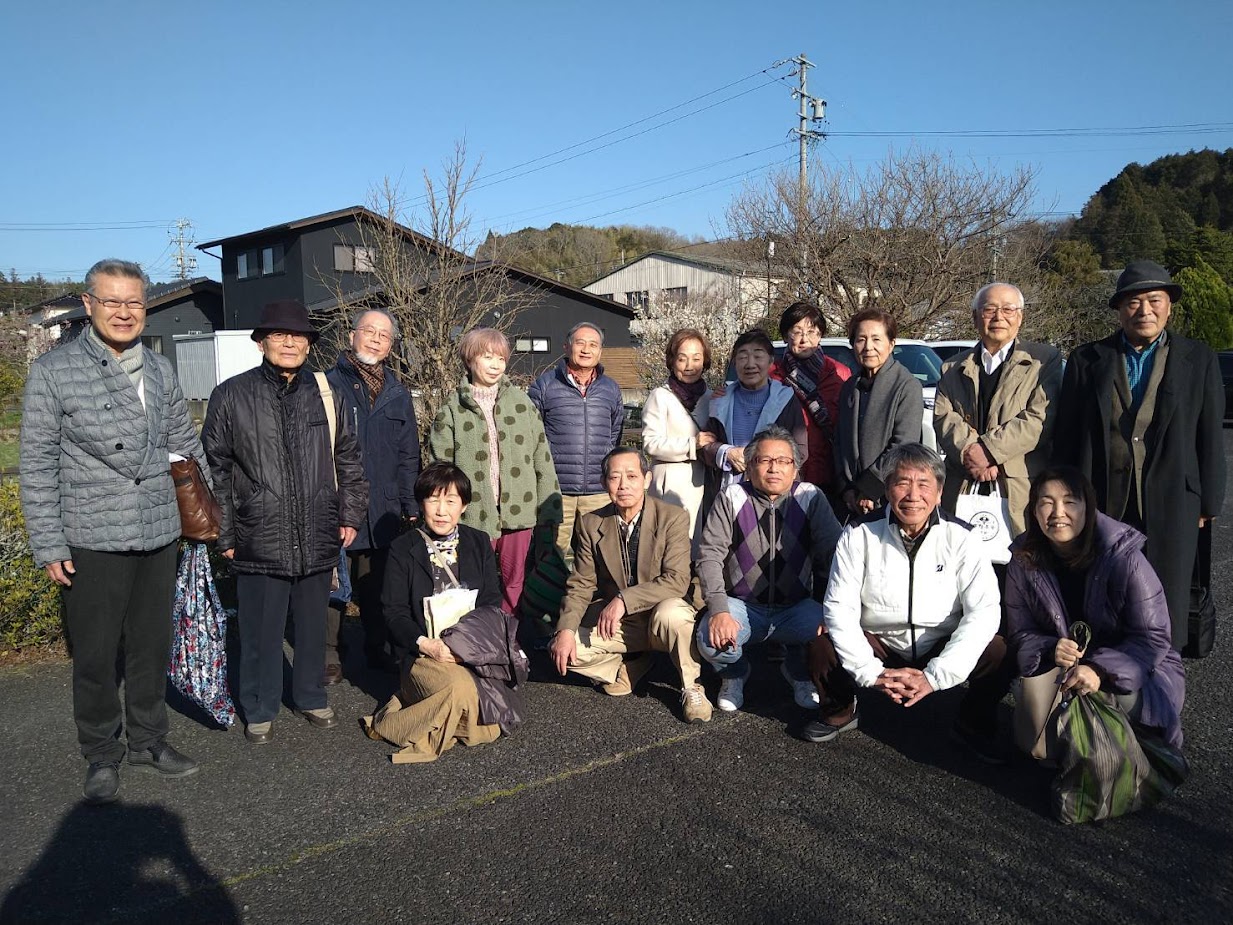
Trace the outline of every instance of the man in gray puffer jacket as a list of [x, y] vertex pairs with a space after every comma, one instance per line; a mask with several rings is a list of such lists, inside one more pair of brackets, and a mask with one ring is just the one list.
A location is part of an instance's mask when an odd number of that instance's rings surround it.
[[[83, 756], [89, 763], [83, 791], [87, 803], [105, 803], [116, 799], [125, 744], [120, 738], [125, 716], [129, 763], [173, 778], [195, 773], [198, 765], [164, 741], [169, 729], [164, 693], [171, 640], [179, 514], [169, 467], [169, 453], [192, 458], [207, 472], [202, 447], [169, 360], [142, 346], [147, 278], [136, 263], [104, 259], [89, 270], [82, 299], [91, 324], [82, 336], [45, 354], [32, 365], [25, 392], [20, 461], [22, 506], [35, 560], [62, 589], [67, 636], [72, 650], [74, 715]], [[116, 665], [122, 651], [126, 709], [121, 712]]]

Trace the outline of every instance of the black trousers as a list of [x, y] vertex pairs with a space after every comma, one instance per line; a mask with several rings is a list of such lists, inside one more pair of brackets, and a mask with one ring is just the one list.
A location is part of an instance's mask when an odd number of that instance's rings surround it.
[[[381, 602], [386, 564], [389, 550], [385, 548], [347, 551], [352, 591], [352, 598], [358, 606], [365, 636], [364, 647], [365, 655], [371, 658], [378, 657], [385, 653], [388, 634]], [[327, 617], [326, 644], [326, 663], [339, 664], [338, 647], [342, 614], [342, 609], [331, 603]]]
[[246, 723], [270, 722], [277, 716], [282, 701], [283, 679], [283, 641], [288, 615], [294, 622], [295, 647], [292, 668], [292, 703], [300, 710], [320, 709], [328, 705], [322, 682], [322, 666], [324, 662], [326, 618], [331, 572], [323, 572], [295, 578], [242, 574], [237, 576], [237, 593], [240, 658], [238, 683], [240, 707]]
[[[160, 742], [167, 735], [166, 681], [173, 627], [172, 613], [176, 578], [177, 543], [149, 552], [109, 552], [70, 548], [75, 574], [70, 588], [62, 589], [66, 629], [71, 648], [74, 715], [82, 756], [89, 761], [120, 761], [126, 749], [120, 733], [126, 726], [128, 749], [139, 752]], [[118, 660], [122, 651], [125, 694], [123, 716], [120, 705]]]
[[[968, 679], [968, 689], [959, 705], [959, 720], [979, 734], [991, 736], [997, 732], [997, 706], [1009, 690], [1015, 667], [1013, 658], [1008, 658], [1006, 642], [1001, 635], [995, 635], [984, 649]], [[851, 715], [857, 688], [855, 682], [842, 666], [828, 634], [823, 634], [810, 643], [810, 669], [823, 701], [823, 716], [846, 718]], [[938, 641], [931, 649], [913, 660], [888, 649], [876, 635], [866, 632], [866, 637], [878, 658], [890, 669], [910, 667], [922, 670], [946, 647], [949, 637]]]

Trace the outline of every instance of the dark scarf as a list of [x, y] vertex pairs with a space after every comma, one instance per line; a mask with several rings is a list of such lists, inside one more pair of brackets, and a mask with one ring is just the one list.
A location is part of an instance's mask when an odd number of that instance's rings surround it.
[[353, 351], [348, 351], [347, 355], [358, 373], [362, 382], [365, 386], [368, 394], [370, 407], [374, 404], [385, 384], [385, 366], [384, 362], [371, 365], [361, 362]]
[[692, 384], [684, 384], [673, 374], [668, 377], [667, 385], [672, 394], [678, 399], [688, 412], [692, 414], [698, 402], [707, 389], [707, 384], [703, 378]]
[[833, 433], [834, 423], [820, 393], [821, 380], [825, 377], [834, 375], [834, 368], [828, 369], [824, 360], [826, 355], [819, 349], [805, 359], [798, 358], [789, 351], [785, 351], [781, 361], [784, 371], [784, 378], [795, 390], [803, 406], [814, 423], [819, 426], [829, 439]]

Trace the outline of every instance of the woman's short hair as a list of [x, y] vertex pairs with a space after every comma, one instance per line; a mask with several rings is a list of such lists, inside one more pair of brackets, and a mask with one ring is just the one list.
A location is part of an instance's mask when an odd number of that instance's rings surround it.
[[[1071, 466], [1060, 465], [1046, 468], [1032, 480], [1025, 516], [1026, 530], [1014, 554], [1036, 568], [1051, 569], [1061, 565], [1071, 569], [1084, 569], [1091, 565], [1097, 556], [1096, 539], [1096, 527], [1098, 510], [1095, 490], [1090, 480], [1079, 470]], [[1045, 486], [1052, 481], [1061, 482], [1070, 494], [1083, 499], [1085, 507], [1085, 524], [1070, 555], [1065, 557], [1059, 556], [1050, 540], [1046, 537], [1035, 516], [1035, 509]]]
[[506, 335], [499, 330], [489, 327], [480, 327], [468, 331], [461, 339], [458, 346], [458, 353], [463, 364], [469, 369], [474, 361], [485, 354], [490, 352], [504, 356], [508, 360], [511, 353], [510, 343]]
[[472, 501], [472, 487], [470, 479], [459, 467], [449, 461], [437, 461], [422, 469], [414, 484], [414, 496], [418, 504], [422, 505], [427, 499], [440, 492], [448, 492], [450, 487], [454, 487], [464, 505]]
[[791, 329], [802, 321], [807, 321], [815, 326], [819, 331], [821, 336], [826, 336], [827, 330], [827, 323], [819, 308], [815, 304], [805, 301], [796, 301], [785, 309], [779, 320], [779, 330], [781, 337], [786, 340]]
[[701, 345], [703, 356], [703, 371], [709, 370], [712, 365], [712, 354], [709, 342], [703, 333], [695, 329], [678, 329], [668, 341], [665, 352], [665, 360], [668, 371], [673, 372], [676, 355], [689, 340], [697, 340]]
[[761, 348], [774, 359], [774, 346], [769, 336], [761, 328], [755, 328], [744, 332], [737, 337], [732, 347], [731, 354], [734, 358], [739, 349], [746, 346]]
[[854, 344], [858, 329], [862, 323], [871, 321], [881, 323], [884, 327], [888, 339], [892, 341], [897, 340], [898, 331], [896, 318], [890, 313], [878, 308], [868, 308], [858, 312], [849, 319], [847, 327], [847, 332], [849, 343]]

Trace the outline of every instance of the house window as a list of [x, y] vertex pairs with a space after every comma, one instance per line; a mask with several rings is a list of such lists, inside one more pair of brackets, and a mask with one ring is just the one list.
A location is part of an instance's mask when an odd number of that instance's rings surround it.
[[141, 341], [144, 346], [156, 353], [163, 354], [163, 340], [162, 336], [141, 336]]
[[688, 295], [688, 287], [683, 286], [677, 287], [664, 288], [663, 293], [664, 301], [668, 303], [672, 303], [680, 305], [686, 302]]
[[370, 273], [375, 271], [375, 256], [374, 249], [369, 247], [341, 244], [334, 244], [334, 270], [344, 272], [361, 272]]
[[243, 280], [281, 274], [284, 272], [284, 247], [281, 243], [258, 249], [253, 249], [237, 254], [237, 278]]
[[608, 301], [615, 302], [615, 293], [607, 293], [605, 294], [601, 294], [601, 298], [602, 298]]
[[649, 304], [649, 291], [643, 291], [637, 292], [626, 292], [625, 295], [627, 305], [632, 308], [646, 308]]
[[266, 276], [284, 273], [284, 245], [278, 244], [261, 249], [261, 275]]
[[521, 353], [548, 353], [550, 350], [550, 338], [546, 337], [531, 336], [515, 338], [515, 351]]

